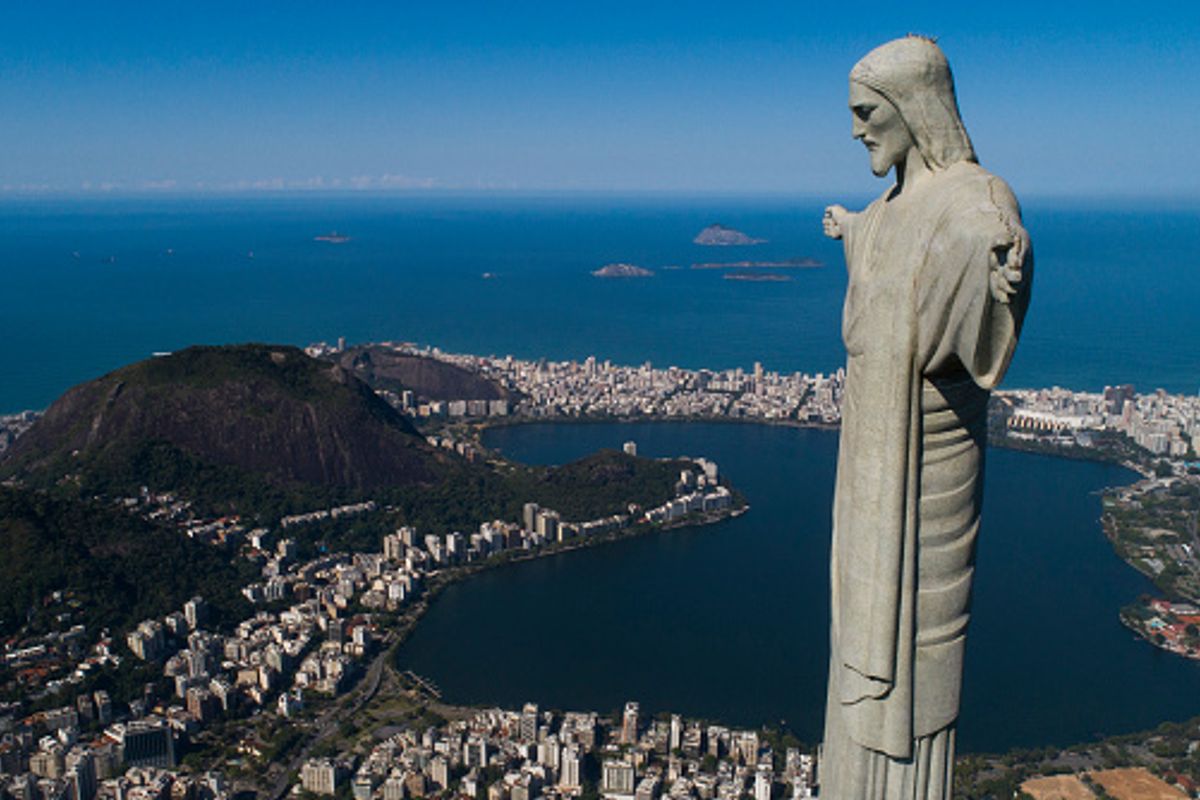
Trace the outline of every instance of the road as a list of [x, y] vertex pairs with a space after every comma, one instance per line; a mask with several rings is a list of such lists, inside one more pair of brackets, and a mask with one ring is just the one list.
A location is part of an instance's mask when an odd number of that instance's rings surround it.
[[365, 677], [351, 693], [327, 710], [316, 722], [305, 743], [287, 763], [281, 767], [281, 771], [275, 781], [262, 796], [275, 800], [281, 800], [288, 792], [290, 775], [299, 769], [314, 748], [339, 729], [342, 723], [360, 712], [364, 706], [372, 700], [378, 691], [384, 673], [393, 654], [393, 647], [399, 639], [400, 631], [394, 630], [385, 637], [381, 651], [373, 660], [367, 670]]

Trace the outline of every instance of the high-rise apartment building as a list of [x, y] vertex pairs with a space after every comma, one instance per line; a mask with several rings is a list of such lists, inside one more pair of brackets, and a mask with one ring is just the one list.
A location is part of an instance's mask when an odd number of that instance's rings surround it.
[[632, 701], [626, 703], [622, 720], [622, 724], [620, 740], [622, 744], [637, 744], [639, 721], [639, 703]]

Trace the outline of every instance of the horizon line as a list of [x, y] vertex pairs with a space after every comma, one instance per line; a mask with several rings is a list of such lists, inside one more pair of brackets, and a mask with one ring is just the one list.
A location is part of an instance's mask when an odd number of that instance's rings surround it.
[[[86, 189], [41, 188], [0, 190], [0, 205], [46, 201], [114, 201], [148, 199], [178, 200], [283, 199], [314, 197], [360, 198], [511, 197], [605, 197], [717, 198], [826, 199], [836, 195], [855, 197], [876, 197], [879, 191], [852, 189], [684, 188], [632, 187], [479, 187], [463, 186], [358, 188], [343, 186], [318, 187], [268, 188], [197, 187], [179, 188], [138, 187], [134, 188]], [[1165, 201], [1175, 203], [1200, 204], [1200, 192], [1137, 190], [1118, 190], [1107, 193], [1023, 190], [1022, 197], [1026, 199], [1081, 202], [1144, 201]]]

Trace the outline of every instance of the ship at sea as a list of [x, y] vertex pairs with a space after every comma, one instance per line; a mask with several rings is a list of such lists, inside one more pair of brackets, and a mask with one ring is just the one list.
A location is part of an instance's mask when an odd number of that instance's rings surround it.
[[351, 237], [341, 234], [336, 231], [329, 232], [331, 233], [319, 235], [314, 237], [314, 241], [336, 244], [341, 244], [351, 241]]

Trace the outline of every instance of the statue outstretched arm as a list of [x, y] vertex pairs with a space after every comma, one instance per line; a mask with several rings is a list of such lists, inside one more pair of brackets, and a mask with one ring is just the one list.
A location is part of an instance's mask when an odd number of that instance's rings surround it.
[[1035, 261], [1029, 235], [1022, 224], [1019, 207], [1006, 184], [978, 168], [961, 168], [956, 183], [948, 184], [939, 236], [920, 282], [918, 351], [923, 373], [935, 374], [961, 364], [981, 388], [992, 389], [999, 383], [1010, 362], [1029, 300]]
[[842, 239], [848, 234], [849, 230], [858, 214], [849, 211], [838, 203], [826, 207], [823, 218], [823, 229], [826, 236], [832, 239], [838, 240]]

